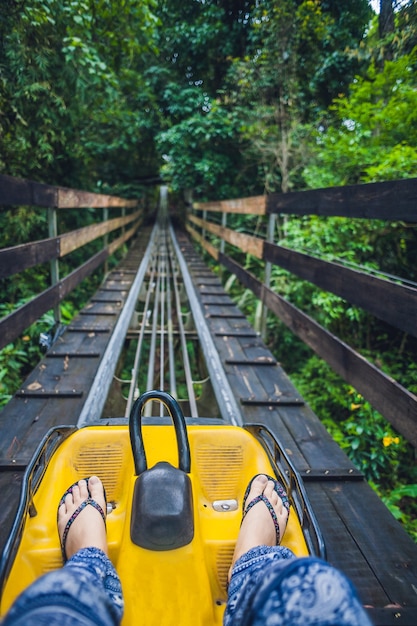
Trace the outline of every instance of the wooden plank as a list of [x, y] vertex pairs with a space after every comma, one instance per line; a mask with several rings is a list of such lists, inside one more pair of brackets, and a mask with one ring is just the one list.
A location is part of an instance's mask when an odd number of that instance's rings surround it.
[[356, 389], [411, 443], [417, 448], [417, 397], [384, 373], [347, 345], [322, 327], [314, 320], [289, 303], [283, 298], [269, 289], [237, 263], [222, 253], [219, 258], [221, 263], [236, 275], [243, 284], [251, 289], [257, 297], [297, 335], [321, 357], [329, 363], [334, 370]]
[[266, 196], [255, 196], [239, 199], [233, 199], [214, 202], [210, 202], [196, 203], [193, 205], [195, 209], [205, 211], [213, 211], [225, 213], [233, 213], [257, 215], [264, 215], [266, 211]]
[[100, 352], [80, 352], [76, 351], [72, 352], [68, 349], [64, 350], [56, 351], [49, 351], [45, 356], [45, 358], [60, 358], [64, 357], [73, 358], [95, 358], [100, 357]]
[[246, 317], [241, 313], [237, 313], [239, 312], [234, 313], [217, 310], [216, 310], [212, 312], [211, 311], [205, 314], [205, 317], [216, 318], [224, 318], [231, 319], [233, 318], [237, 319]]
[[0, 185], [1, 201], [2, 205], [23, 205], [48, 207], [52, 207], [56, 206], [57, 200], [57, 188], [36, 182], [4, 175], [0, 175]]
[[[83, 332], [73, 332], [73, 328], [67, 326], [64, 334], [59, 337], [50, 350], [46, 353], [45, 358], [55, 357], [55, 355], [59, 355], [63, 356], [74, 353], [78, 356], [84, 354], [102, 354], [108, 339], [100, 328], [84, 328]], [[107, 327], [107, 332], [110, 330]]]
[[[223, 290], [217, 290], [217, 292], [211, 293], [204, 290], [200, 290], [199, 294], [203, 305], [236, 306], [236, 305], [227, 293]], [[200, 277], [200, 275], [197, 276]]]
[[292, 388], [288, 389], [278, 377], [278, 369], [274, 368], [273, 376], [267, 376], [272, 372], [267, 372], [261, 371], [254, 366], [249, 364], [243, 365], [242, 364], [236, 365], [225, 363], [225, 372], [230, 380], [235, 395], [241, 404], [256, 406], [266, 406], [270, 407], [280, 404], [289, 404], [294, 405], [299, 396]]
[[258, 334], [254, 331], [234, 331], [230, 330], [228, 331], [218, 331], [213, 333], [215, 336], [220, 337], [232, 337], [243, 338], [258, 337]]
[[278, 363], [273, 357], [269, 357], [265, 356], [266, 357], [251, 358], [253, 359], [247, 358], [232, 358], [226, 359], [225, 363], [232, 365], [248, 365], [263, 366], [261, 367], [268, 366], [274, 366]]
[[109, 325], [105, 325], [98, 323], [93, 322], [88, 324], [83, 321], [74, 320], [74, 322], [66, 328], [66, 332], [79, 333], [109, 333], [113, 328]]
[[122, 207], [131, 208], [137, 206], [138, 202], [137, 200], [129, 200], [115, 196], [93, 193], [80, 190], [71, 189], [62, 187], [57, 187], [57, 208], [63, 209], [74, 208], [99, 208]]
[[337, 468], [327, 469], [324, 470], [310, 469], [305, 470], [302, 474], [302, 478], [304, 482], [310, 482], [344, 480], [342, 481], [351, 480], [364, 480], [364, 475], [357, 469], [342, 467]]
[[303, 406], [305, 402], [295, 397], [276, 396], [272, 397], [264, 397], [261, 396], [257, 397], [239, 398], [242, 405], [263, 406]]
[[107, 257], [107, 251], [105, 250], [100, 252], [55, 285], [44, 291], [32, 300], [2, 319], [0, 322], [0, 350], [12, 341], [34, 322], [41, 317], [42, 314], [53, 308], [73, 290], [83, 279], [94, 271], [98, 266], [102, 264]]
[[0, 322], [0, 349], [1, 349], [16, 338], [45, 312], [53, 308], [59, 303], [59, 283], [41, 293], [35, 298], [18, 309], [5, 317]]
[[15, 397], [20, 398], [30, 399], [37, 398], [68, 398], [81, 397], [84, 391], [72, 388], [52, 389], [45, 389], [43, 388], [37, 391], [33, 391], [25, 389], [21, 389], [16, 392]]
[[240, 233], [233, 230], [196, 217], [197, 216], [189, 215], [189, 220], [202, 228], [219, 237], [225, 241], [237, 247], [244, 252], [251, 254], [257, 258], [262, 260], [264, 240], [244, 233]]
[[217, 248], [210, 243], [187, 222], [186, 224], [186, 228], [195, 241], [197, 241], [214, 259], [218, 259], [218, 252]]
[[225, 307], [222, 305], [218, 306], [214, 305], [204, 305], [204, 314], [205, 318], [213, 318], [228, 319], [233, 320], [246, 319], [245, 316], [236, 306], [232, 307]]
[[[328, 551], [329, 561], [344, 571], [351, 579], [356, 586], [364, 603], [379, 606], [394, 603], [410, 607], [417, 607], [417, 596], [415, 586], [417, 574], [417, 544], [413, 542], [375, 493], [365, 481], [359, 483], [338, 481], [334, 482], [306, 483], [306, 488], [323, 533]], [[344, 539], [344, 527], [351, 538], [351, 546], [348, 551]], [[368, 565], [369, 571], [357, 568], [361, 560]]]
[[197, 278], [196, 284], [200, 287], [204, 287], [204, 288], [212, 286], [216, 287], [221, 285], [221, 284], [220, 280], [216, 277], [212, 277], [214, 278], [198, 279]]
[[59, 238], [51, 238], [21, 245], [7, 248], [0, 250], [0, 279], [10, 276], [29, 268], [59, 257]]
[[107, 308], [101, 307], [102, 308], [97, 307], [94, 309], [80, 311], [80, 315], [87, 316], [116, 316], [117, 314], [115, 311], [106, 309]]
[[267, 196], [266, 208], [267, 214], [278, 213], [301, 215], [314, 214], [324, 216], [338, 216], [354, 218], [380, 219], [394, 221], [417, 222], [417, 178], [402, 180], [320, 189], [292, 192], [287, 194], [275, 193]]
[[139, 211], [131, 215], [116, 218], [88, 226], [63, 234], [59, 236], [60, 246], [60, 256], [62, 257], [96, 239], [112, 232], [132, 222], [140, 215], [141, 211]]
[[5, 175], [0, 175], [0, 190], [3, 205], [22, 205], [39, 206], [47, 208], [87, 208], [122, 207], [133, 207], [137, 206], [138, 200], [128, 200], [118, 197], [47, 185], [24, 179], [17, 178]]
[[347, 268], [341, 265], [321, 260], [306, 254], [300, 253], [269, 243], [265, 241], [264, 252], [264, 260], [277, 265], [314, 284], [343, 298], [354, 305], [362, 307], [380, 319], [410, 334], [417, 336], [417, 289], [401, 285], [388, 280], [371, 276], [360, 271]]
[[[280, 419], [287, 429], [303, 456], [304, 462], [303, 466], [297, 464], [297, 468], [301, 473], [303, 478], [308, 478], [311, 473], [325, 476], [333, 472], [339, 472], [342, 467], [345, 474], [351, 475], [358, 472], [355, 466], [342, 449], [336, 443], [323, 425], [308, 405], [296, 407], [278, 407], [276, 412], [279, 413]], [[280, 433], [271, 420], [271, 426], [275, 436], [279, 439]]]
[[[90, 301], [96, 303], [110, 303], [119, 304], [124, 301], [121, 299], [119, 295], [114, 295], [110, 294], [106, 295], [102, 294], [100, 294], [97, 296], [92, 298]], [[122, 292], [118, 292], [118, 294], [124, 293]]]
[[233, 337], [233, 333], [242, 333], [240, 332], [248, 333], [252, 336], [259, 336], [254, 330], [247, 319], [248, 318], [236, 319], [216, 319], [210, 320], [209, 324], [211, 329], [212, 334], [221, 333], [228, 335], [230, 332]]
[[12, 469], [0, 467], [0, 491], [1, 495], [0, 518], [0, 554], [2, 554], [9, 534], [9, 530], [14, 522], [17, 510], [24, 470], [13, 467]]
[[[346, 514], [342, 519], [339, 515], [339, 507], [329, 491], [333, 489], [343, 489], [341, 482], [327, 484], [320, 481], [316, 483], [305, 483], [305, 487], [322, 533], [326, 547], [328, 561], [347, 575], [356, 587], [362, 603], [381, 607], [390, 603], [390, 596], [380, 583], [375, 573], [355, 541], [351, 526], [352, 520], [346, 520]], [[358, 486], [363, 483], [354, 483], [354, 504], [358, 495]], [[369, 524], [369, 517], [365, 514], [362, 523]], [[353, 523], [357, 525], [357, 516], [353, 516]], [[371, 524], [375, 530], [375, 519]], [[376, 541], [378, 537], [374, 530], [374, 537]], [[348, 504], [350, 511], [352, 505]]]
[[236, 306], [234, 302], [230, 300], [231, 301], [219, 301], [217, 297], [212, 301], [207, 301], [206, 297], [202, 303], [203, 305], [207, 310], [210, 307], [234, 307]]
[[377, 608], [367, 607], [366, 610], [372, 624], [379, 626], [415, 626], [417, 623], [417, 609], [415, 608], [389, 606], [382, 608]]

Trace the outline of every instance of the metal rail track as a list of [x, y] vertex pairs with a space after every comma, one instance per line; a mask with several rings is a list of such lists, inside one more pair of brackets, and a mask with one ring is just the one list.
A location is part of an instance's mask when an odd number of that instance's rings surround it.
[[[183, 405], [184, 413], [193, 418], [204, 417], [218, 417], [229, 423], [239, 425], [243, 423], [241, 412], [232, 393], [195, 292], [187, 263], [182, 254], [174, 230], [170, 224], [163, 201], [145, 256], [146, 267], [142, 263], [138, 273], [141, 277], [141, 283], [137, 290], [138, 294], [136, 300], [125, 304], [124, 318], [129, 317], [130, 323], [128, 330], [115, 328], [114, 335], [126, 345], [121, 358], [124, 363], [123, 374], [117, 381], [126, 401], [124, 417], [128, 417], [134, 400], [143, 392], [155, 389], [167, 391]], [[82, 426], [92, 422], [97, 418], [97, 411], [89, 410], [89, 398], [77, 424]], [[165, 408], [158, 402], [155, 408], [151, 402], [146, 405], [144, 415], [149, 418], [156, 407], [162, 417]], [[204, 396], [215, 397], [208, 416]], [[111, 357], [112, 347], [110, 343], [103, 359], [104, 364]], [[93, 389], [90, 394], [97, 401], [97, 390]], [[119, 335], [125, 333], [124, 338]]]

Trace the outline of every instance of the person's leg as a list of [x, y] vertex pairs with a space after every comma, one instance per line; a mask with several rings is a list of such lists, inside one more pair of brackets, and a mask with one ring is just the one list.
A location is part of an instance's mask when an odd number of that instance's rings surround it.
[[[33, 583], [16, 601], [6, 616], [2, 626], [80, 626], [116, 626], [120, 624], [123, 612], [122, 592], [119, 578], [107, 555], [107, 542], [105, 526], [100, 510], [106, 512], [106, 506], [103, 485], [97, 477], [91, 477], [87, 483], [83, 479], [68, 492], [58, 510], [58, 530], [60, 538], [64, 543], [63, 552], [67, 560], [63, 568], [45, 575]], [[98, 509], [92, 504], [84, 504], [89, 499], [98, 504]]]
[[274, 622], [278, 618], [280, 623], [291, 626], [372, 626], [352, 584], [344, 574], [321, 559], [307, 557], [294, 559], [282, 567], [274, 565], [264, 572], [245, 603], [246, 609], [238, 626], [262, 626]]
[[[322, 560], [314, 558], [296, 558], [289, 549], [276, 544], [278, 535], [275, 531], [274, 516], [279, 526], [279, 536], [282, 538], [286, 525], [288, 514], [280, 498], [274, 489], [274, 483], [261, 476], [253, 481], [247, 500], [246, 510], [237, 542], [231, 570], [229, 597], [224, 619], [225, 626], [257, 626], [281, 623], [290, 626], [372, 626], [350, 581], [340, 572]], [[260, 493], [265, 496], [272, 507], [274, 515], [260, 498]], [[249, 508], [253, 499], [257, 503]]]
[[[270, 480], [264, 475], [259, 475], [252, 480], [250, 490], [244, 503], [243, 519], [235, 548], [229, 575], [230, 576], [234, 565], [239, 558], [253, 548], [264, 545], [267, 546], [276, 546], [280, 539], [284, 536], [289, 513], [289, 509], [284, 505], [275, 488], [274, 482]], [[259, 501], [262, 496], [267, 499], [272, 507], [276, 522], [271, 516], [271, 510], [266, 506], [265, 502]]]
[[289, 560], [296, 559], [290, 549], [277, 545], [277, 533], [270, 511], [264, 502], [260, 500], [255, 505], [250, 504], [263, 495], [270, 503], [275, 514], [281, 540], [284, 535], [289, 513], [275, 489], [274, 482], [269, 480], [266, 476], [260, 475], [253, 479], [251, 485], [249, 493], [246, 499], [242, 522], [235, 548], [229, 575], [228, 600], [224, 617], [224, 626], [239, 625], [243, 619], [246, 611], [247, 598], [251, 597], [251, 592], [268, 568], [276, 564], [280, 567], [284, 567]]

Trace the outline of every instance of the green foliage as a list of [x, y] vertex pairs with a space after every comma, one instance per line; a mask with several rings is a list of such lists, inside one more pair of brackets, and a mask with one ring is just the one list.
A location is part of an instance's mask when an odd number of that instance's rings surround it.
[[150, 136], [145, 132], [154, 116], [149, 116], [152, 100], [141, 78], [144, 56], [155, 52], [154, 35], [158, 22], [154, 12], [156, 4], [154, 0], [109, 1], [73, 0], [69, 3], [62, 0], [29, 1], [12, 9], [6, 20], [10, 28], [2, 33], [0, 88], [1, 127], [0, 146], [0, 168], [11, 174], [74, 186], [81, 186], [94, 189], [103, 177], [110, 184], [121, 177], [137, 177], [137, 165], [142, 165], [145, 172], [150, 169], [157, 173], [152, 146], [143, 160], [137, 146]]
[[413, 539], [417, 542], [417, 514], [415, 504], [417, 497], [417, 483], [411, 484], [401, 485], [390, 491], [384, 490], [375, 486], [374, 487], [383, 501], [390, 510], [394, 517], [400, 521]]
[[315, 146], [315, 157], [303, 172], [308, 187], [322, 187], [411, 177], [417, 175], [417, 102], [416, 77], [417, 51], [393, 61], [386, 61], [381, 71], [373, 62], [364, 76], [358, 76], [351, 86], [349, 95], [343, 95], [335, 99], [331, 109], [332, 118], [323, 125], [323, 120], [314, 135], [314, 143], [311, 147], [312, 154]]
[[[160, 134], [158, 138], [158, 145], [160, 150], [164, 155], [166, 162], [162, 169], [164, 178], [172, 181], [171, 186], [174, 191], [181, 189], [193, 189], [199, 198], [210, 197], [224, 197], [232, 193], [236, 177], [241, 165], [239, 152], [234, 148], [238, 131], [238, 122], [236, 114], [216, 102], [210, 102], [203, 96], [200, 103], [198, 90], [189, 88], [189, 92], [195, 91], [195, 113]], [[175, 100], [173, 100], [171, 107], [175, 107]]]
[[[53, 316], [50, 312], [42, 316], [42, 318], [28, 328], [24, 335], [14, 342], [7, 345], [4, 349], [0, 351], [0, 408], [5, 405], [19, 388], [24, 378], [35, 366], [40, 359], [42, 353], [39, 343], [39, 337], [42, 332], [47, 332], [54, 324]], [[10, 306], [0, 305], [0, 317], [10, 312]], [[16, 308], [24, 304], [26, 300], [18, 301]]]

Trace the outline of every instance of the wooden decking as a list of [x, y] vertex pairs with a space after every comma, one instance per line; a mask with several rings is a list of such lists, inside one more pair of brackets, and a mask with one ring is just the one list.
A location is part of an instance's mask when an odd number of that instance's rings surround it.
[[[301, 475], [325, 540], [328, 560], [347, 574], [355, 584], [364, 604], [376, 607], [370, 610], [371, 619], [380, 626], [397, 624], [406, 625], [417, 624], [417, 546], [392, 516], [345, 454], [331, 438], [317, 417], [306, 404], [274, 357], [224, 290], [220, 280], [204, 264], [187, 237], [179, 231], [177, 237], [189, 269], [192, 283], [233, 394], [242, 414], [245, 425], [262, 423], [273, 432]], [[76, 424], [116, 321], [122, 310], [146, 247], [149, 232], [145, 231], [120, 266], [108, 276], [99, 291], [23, 385], [21, 390], [0, 415], [0, 500], [0, 549], [3, 548], [15, 511], [23, 470], [44, 433], [52, 426], [58, 424]]]

